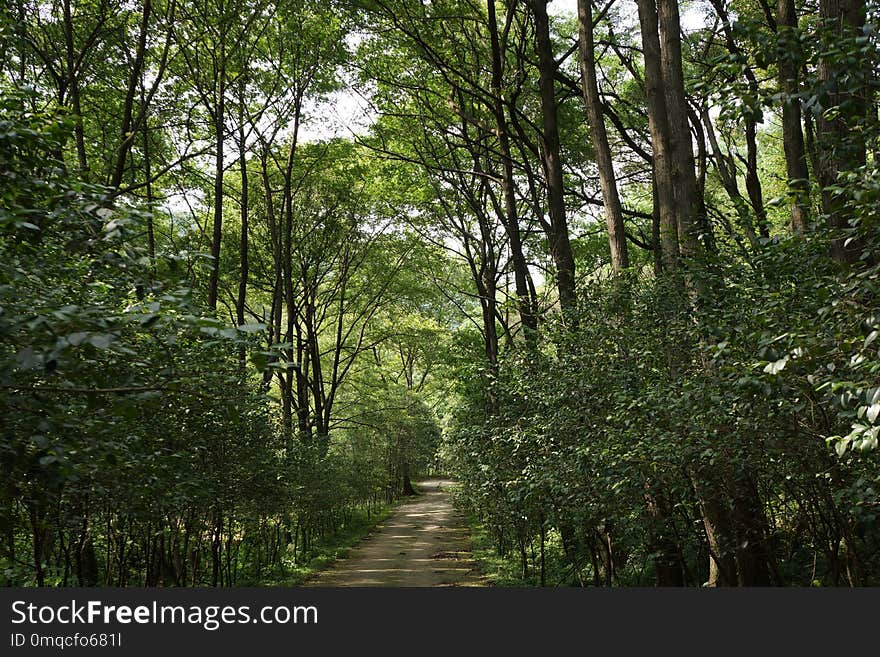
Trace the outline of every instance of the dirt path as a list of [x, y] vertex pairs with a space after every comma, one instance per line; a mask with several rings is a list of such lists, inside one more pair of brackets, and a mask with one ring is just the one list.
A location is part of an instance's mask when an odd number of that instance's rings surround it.
[[470, 535], [464, 519], [451, 505], [448, 489], [452, 482], [441, 479], [431, 479], [415, 484], [422, 494], [397, 508], [375, 531], [350, 552], [346, 559], [341, 560], [309, 582], [308, 586], [338, 587], [355, 586], [421, 587], [442, 586], [481, 586], [482, 582], [471, 559]]

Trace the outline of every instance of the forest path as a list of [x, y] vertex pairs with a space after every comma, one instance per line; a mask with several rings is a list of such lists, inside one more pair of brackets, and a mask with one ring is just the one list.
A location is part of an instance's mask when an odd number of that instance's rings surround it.
[[390, 517], [378, 525], [375, 531], [349, 552], [347, 558], [336, 561], [331, 568], [318, 574], [306, 586], [334, 587], [363, 586], [412, 587], [453, 586], [484, 586], [471, 557], [470, 533], [463, 516], [453, 508], [448, 491], [453, 482], [445, 479], [430, 479], [415, 483], [420, 495], [396, 508]]

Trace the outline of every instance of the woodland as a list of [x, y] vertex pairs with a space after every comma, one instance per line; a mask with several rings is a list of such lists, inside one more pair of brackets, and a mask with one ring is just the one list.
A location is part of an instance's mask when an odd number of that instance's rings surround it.
[[870, 0], [1, 0], [0, 5], [0, 584], [7, 586], [288, 586], [333, 543], [374, 523], [426, 473], [443, 473], [457, 480], [456, 504], [468, 514], [478, 548], [504, 584], [530, 586], [880, 586], [880, 259], [880, 6]]

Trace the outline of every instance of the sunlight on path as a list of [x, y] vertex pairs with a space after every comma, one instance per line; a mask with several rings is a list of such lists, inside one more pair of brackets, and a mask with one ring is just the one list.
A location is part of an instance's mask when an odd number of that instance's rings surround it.
[[433, 478], [416, 484], [422, 494], [412, 501], [402, 505], [364, 541], [350, 552], [348, 558], [336, 562], [332, 568], [319, 574], [308, 586], [336, 587], [353, 586], [421, 587], [440, 586], [484, 586], [471, 558], [470, 536], [464, 517], [452, 507], [448, 491], [451, 481]]

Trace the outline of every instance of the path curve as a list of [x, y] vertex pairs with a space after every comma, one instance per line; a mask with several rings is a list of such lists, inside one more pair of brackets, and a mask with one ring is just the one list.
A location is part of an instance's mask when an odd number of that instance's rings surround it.
[[420, 495], [397, 507], [389, 518], [378, 525], [375, 531], [349, 552], [347, 558], [338, 560], [329, 569], [319, 574], [306, 585], [325, 587], [371, 586], [400, 587], [467, 586], [484, 586], [471, 557], [470, 533], [463, 515], [452, 507], [449, 490], [453, 482], [445, 479], [431, 479], [415, 483]]

